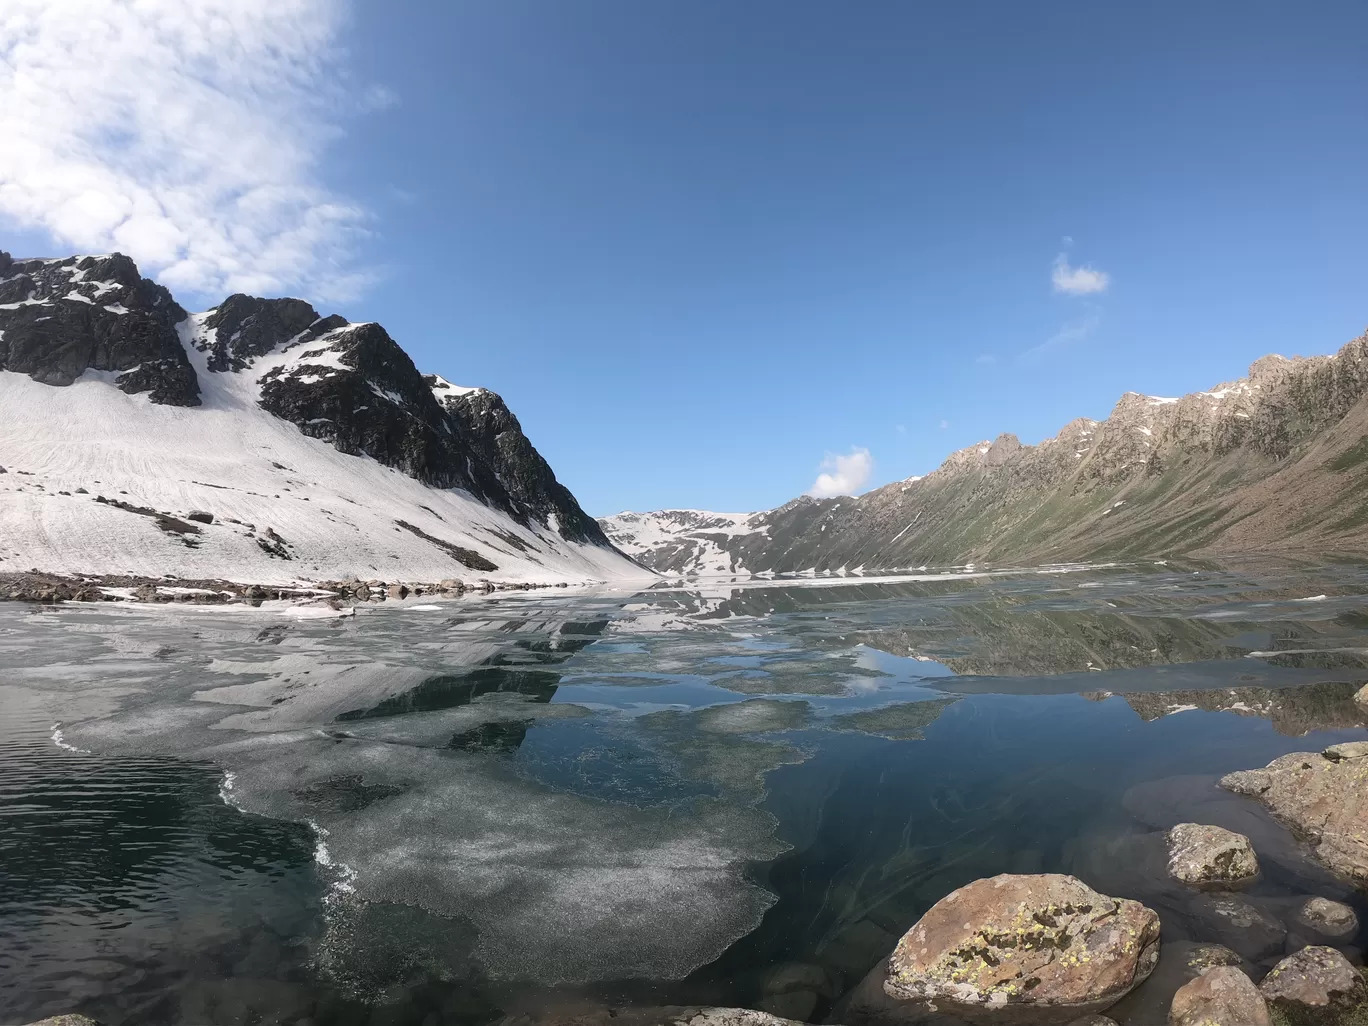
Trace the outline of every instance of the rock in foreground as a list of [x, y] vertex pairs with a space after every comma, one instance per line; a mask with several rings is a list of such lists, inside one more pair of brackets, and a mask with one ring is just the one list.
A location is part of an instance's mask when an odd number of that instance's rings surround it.
[[1271, 1026], [1271, 1019], [1264, 999], [1249, 977], [1239, 969], [1232, 966], [1219, 966], [1209, 970], [1180, 988], [1174, 996], [1168, 1019], [1170, 1026]]
[[1368, 884], [1368, 744], [1356, 743], [1332, 746], [1320, 754], [1298, 753], [1282, 756], [1261, 769], [1231, 773], [1221, 779], [1221, 787], [1258, 799], [1277, 817], [1309, 840], [1318, 858], [1331, 869], [1361, 884]]
[[1248, 838], [1241, 834], [1216, 826], [1183, 822], [1173, 827], [1167, 834], [1168, 854], [1168, 872], [1177, 880], [1194, 885], [1237, 886], [1252, 881], [1258, 874], [1259, 868], [1256, 856]]
[[1159, 920], [1157, 914], [1138, 902], [1101, 895], [1073, 877], [1055, 874], [1002, 875], [973, 882], [944, 897], [902, 938], [889, 960], [883, 991], [896, 1002], [905, 1002], [908, 1016], [937, 1011], [978, 1023], [1029, 1024], [1066, 1024], [1084, 1015], [1105, 1010], [1148, 976], [1159, 958]]
[[1340, 952], [1328, 947], [1313, 946], [1302, 949], [1279, 962], [1262, 981], [1259, 989], [1270, 1006], [1292, 1022], [1335, 1023], [1348, 1012], [1360, 1009], [1368, 1000], [1368, 988], [1356, 969]]

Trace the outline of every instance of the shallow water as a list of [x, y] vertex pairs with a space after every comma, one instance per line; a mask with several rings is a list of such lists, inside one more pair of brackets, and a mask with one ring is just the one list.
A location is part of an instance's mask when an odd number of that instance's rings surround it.
[[[1070, 871], [1104, 892], [1143, 899], [1162, 914], [1165, 944], [1211, 939], [1233, 945], [1257, 968], [1304, 940], [1277, 932], [1305, 894], [1359, 901], [1254, 804], [1215, 787], [1219, 774], [1367, 734], [1351, 695], [1368, 676], [1368, 571], [1347, 565], [1308, 569], [1148, 566], [905, 581], [761, 582], [634, 594], [523, 593], [462, 601], [363, 607], [353, 619], [307, 620], [261, 611], [0, 607], [0, 1022], [75, 1010], [118, 1023], [479, 1023], [575, 1001], [746, 1005], [821, 1022], [931, 903], [967, 880], [1002, 872]], [[1231, 938], [1209, 897], [1164, 883], [1158, 832], [1185, 819], [1225, 825], [1253, 838], [1265, 872], [1243, 896], [1275, 924]], [[1163, 1022], [1163, 972], [1114, 1014], [1131, 1023]]]

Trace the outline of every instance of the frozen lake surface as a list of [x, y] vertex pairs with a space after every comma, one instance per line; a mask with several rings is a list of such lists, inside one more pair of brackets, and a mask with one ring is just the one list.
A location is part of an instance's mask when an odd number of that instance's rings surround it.
[[[1215, 569], [1169, 565], [897, 581], [752, 582], [633, 594], [538, 592], [361, 607], [352, 618], [301, 619], [261, 610], [0, 605], [0, 1021], [21, 1021], [78, 1009], [108, 1023], [480, 1023], [573, 1000], [744, 1005], [820, 1022], [931, 904], [965, 881], [1002, 872], [1068, 871], [1107, 893], [1142, 899], [1161, 912], [1165, 943], [1218, 938], [1202, 896], [1170, 887], [1154, 869], [1159, 832], [1182, 820], [1221, 824], [1253, 838], [1265, 873], [1243, 898], [1282, 924], [1299, 897], [1312, 893], [1359, 903], [1253, 803], [1215, 787], [1219, 774], [1368, 735], [1351, 695], [1368, 677], [1368, 572], [1356, 567]], [[1162, 998], [1159, 981], [1113, 1015], [1141, 1023]], [[1284, 944], [1265, 938], [1245, 958], [1268, 965]]]

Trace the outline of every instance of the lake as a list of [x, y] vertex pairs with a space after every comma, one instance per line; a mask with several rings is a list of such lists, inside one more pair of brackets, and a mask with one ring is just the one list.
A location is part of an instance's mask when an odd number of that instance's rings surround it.
[[[1071, 872], [1105, 893], [1142, 899], [1162, 915], [1165, 944], [1219, 939], [1263, 967], [1281, 957], [1291, 908], [1310, 893], [1365, 906], [1253, 803], [1215, 787], [1219, 775], [1368, 734], [1352, 695], [1368, 678], [1368, 570], [1354, 565], [1225, 567], [1172, 564], [978, 574], [955, 571], [912, 578], [720, 582], [634, 593], [551, 590], [361, 606], [351, 618], [263, 609], [0, 605], [0, 1022], [80, 1010], [106, 1023], [466, 1024], [600, 1003], [740, 1005], [822, 1022], [930, 905], [964, 882], [1003, 872]], [[1186, 820], [1230, 826], [1252, 838], [1265, 871], [1244, 897], [1273, 923], [1259, 938], [1222, 936], [1206, 896], [1170, 886], [1154, 868], [1162, 829]], [[1159, 973], [1112, 1015], [1139, 1024], [1167, 1006]]]

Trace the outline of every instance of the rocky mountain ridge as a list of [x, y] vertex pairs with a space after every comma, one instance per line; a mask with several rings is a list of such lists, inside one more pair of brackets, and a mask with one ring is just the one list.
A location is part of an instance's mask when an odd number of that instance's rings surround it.
[[[165, 522], [184, 522], [191, 508], [184, 495], [165, 496], [176, 461], [212, 455], [193, 451], [189, 437], [216, 429], [200, 446], [211, 451], [225, 432], [237, 445], [238, 467], [253, 466], [267, 448], [279, 454], [265, 463], [267, 474], [298, 474], [300, 464], [313, 463], [326, 501], [331, 461], [302, 443], [310, 438], [349, 458], [370, 461], [418, 484], [412, 507], [397, 507], [388, 528], [444, 553], [469, 552], [462, 569], [493, 573], [517, 562], [528, 572], [557, 560], [538, 557], [573, 546], [575, 563], [593, 564], [586, 580], [639, 570], [617, 552], [532, 445], [502, 398], [487, 389], [457, 387], [436, 375], [424, 375], [379, 323], [351, 323], [339, 315], [321, 316], [307, 301], [234, 295], [206, 313], [188, 314], [165, 288], [141, 277], [134, 262], [122, 254], [20, 261], [0, 252], [0, 384], [5, 390], [6, 441], [0, 445], [0, 464], [36, 480], [10, 483], [7, 491], [77, 496], [108, 490], [108, 479], [121, 476], [89, 459], [69, 489], [44, 480], [80, 454], [62, 453], [53, 431], [66, 430], [72, 442], [106, 416], [157, 464], [129, 468], [139, 479], [117, 493], [130, 496], [85, 516], [100, 519], [111, 509], [150, 510]], [[247, 483], [230, 462], [222, 460], [180, 484], [251, 492], [259, 499], [278, 500], [303, 484]], [[29, 555], [23, 542], [49, 515], [68, 520], [72, 511], [32, 510], [39, 524], [14, 523], [0, 549], [0, 571], [30, 559], [51, 571], [52, 547]], [[428, 492], [459, 498], [461, 523], [476, 504], [495, 513], [477, 539], [455, 535]], [[254, 541], [276, 559], [295, 559], [289, 547], [253, 530]], [[128, 572], [128, 566], [79, 560], [72, 565], [84, 571]], [[369, 479], [343, 501], [353, 505], [375, 483], [369, 470], [341, 462]], [[232, 569], [207, 563], [193, 568], [195, 577], [232, 576]], [[361, 576], [392, 575], [393, 567], [367, 562], [352, 569]], [[184, 547], [196, 548], [203, 527], [180, 532]], [[282, 514], [270, 529], [287, 538]], [[121, 405], [108, 393], [115, 390], [131, 399]], [[474, 542], [493, 540], [499, 553]], [[198, 505], [224, 511], [204, 497]], [[243, 515], [244, 525], [266, 518]]]
[[1368, 333], [1329, 356], [1303, 358], [1264, 357], [1253, 364], [1247, 377], [1179, 398], [1125, 393], [1105, 421], [1078, 418], [1038, 445], [1026, 445], [1010, 433], [952, 453], [936, 471], [851, 498], [798, 498], [770, 512], [731, 515], [748, 530], [716, 530], [695, 512], [696, 523], [684, 523], [676, 510], [605, 518], [605, 531], [638, 560], [664, 572], [690, 572], [704, 552], [708, 564], [734, 573], [883, 570], [972, 562], [1025, 563], [1315, 547], [1360, 554], [1368, 545], [1361, 529], [1368, 524]]

